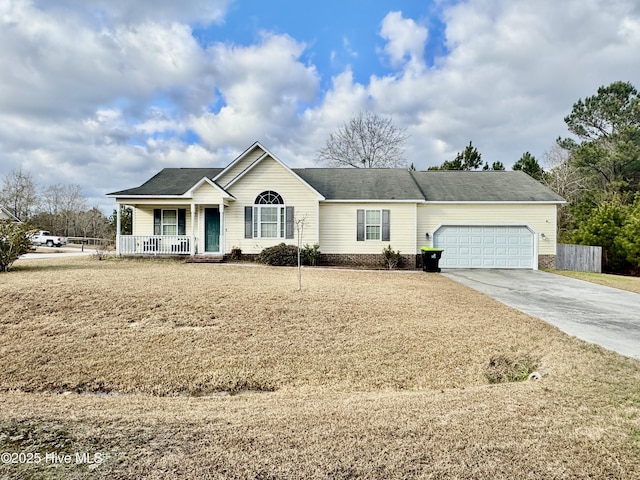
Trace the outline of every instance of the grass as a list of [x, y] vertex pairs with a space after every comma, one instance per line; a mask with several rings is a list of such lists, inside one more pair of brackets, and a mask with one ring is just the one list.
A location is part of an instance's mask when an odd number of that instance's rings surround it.
[[582, 272], [561, 270], [549, 270], [553, 273], [591, 282], [640, 294], [640, 277], [635, 277], [619, 275], [586, 272]]
[[[640, 363], [567, 336], [547, 324], [505, 306], [441, 276], [419, 272], [373, 272], [305, 268], [302, 293], [297, 291], [296, 269], [145, 261], [100, 261], [85, 259], [43, 259], [17, 262], [13, 272], [0, 276], [0, 441], [0, 452], [94, 454], [102, 463], [0, 465], [0, 478], [492, 478], [633, 478], [640, 474]], [[490, 385], [487, 374], [494, 359], [533, 359], [541, 380]]]

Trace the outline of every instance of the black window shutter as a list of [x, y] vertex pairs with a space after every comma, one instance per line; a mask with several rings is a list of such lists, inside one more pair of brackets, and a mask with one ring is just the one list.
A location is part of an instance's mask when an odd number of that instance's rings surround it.
[[294, 207], [286, 207], [285, 218], [286, 216], [286, 239], [294, 239]]
[[186, 235], [186, 209], [178, 209], [178, 235]]
[[153, 210], [154, 220], [154, 235], [160, 235], [162, 234], [161, 229], [161, 209], [155, 209]]
[[357, 241], [364, 241], [365, 239], [365, 211], [361, 209], [360, 209], [358, 210], [357, 211]]
[[244, 238], [253, 238], [253, 206], [245, 206], [244, 208], [245, 227], [245, 231]]
[[382, 236], [381, 240], [384, 241], [390, 241], [390, 210], [382, 210]]

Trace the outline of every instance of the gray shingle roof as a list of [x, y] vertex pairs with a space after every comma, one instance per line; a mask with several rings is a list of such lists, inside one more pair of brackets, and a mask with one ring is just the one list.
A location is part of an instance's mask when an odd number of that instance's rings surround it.
[[185, 193], [199, 181], [204, 177], [212, 179], [224, 169], [220, 168], [165, 168], [153, 177], [139, 187], [124, 190], [111, 193], [109, 195], [125, 196], [152, 195], [181, 195]]
[[[468, 201], [531, 202], [560, 202], [564, 201], [561, 197], [523, 172], [513, 171], [472, 172], [464, 171], [434, 171], [410, 172], [404, 169], [309, 168], [292, 170], [328, 200], [415, 200], [463, 202]], [[181, 195], [185, 193], [204, 177], [214, 179], [223, 169], [219, 168], [165, 168], [141, 186], [108, 194], [115, 196], [136, 196]]]
[[525, 173], [520, 171], [436, 171], [411, 172], [414, 178], [422, 190], [427, 201], [478, 201], [533, 202], [563, 202], [564, 199], [548, 188]]
[[293, 171], [307, 182], [328, 200], [420, 200], [424, 197], [406, 169], [374, 169], [352, 168], [311, 168], [309, 169], [293, 169]]

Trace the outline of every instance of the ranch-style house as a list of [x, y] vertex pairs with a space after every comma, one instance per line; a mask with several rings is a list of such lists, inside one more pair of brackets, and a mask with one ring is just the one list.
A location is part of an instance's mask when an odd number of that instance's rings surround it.
[[240, 248], [243, 254], [256, 255], [263, 249], [283, 242], [298, 244], [296, 220], [302, 221], [301, 244], [319, 244], [322, 262], [328, 264], [374, 265], [379, 263], [382, 250], [388, 246], [400, 251], [407, 265], [418, 264], [422, 246], [444, 248], [440, 265], [444, 268], [511, 268], [532, 269], [553, 264], [556, 252], [557, 207], [565, 201], [545, 186], [520, 171], [411, 171], [406, 169], [290, 168], [257, 141], [224, 168], [165, 168], [140, 186], [111, 193], [118, 206], [118, 233], [120, 229], [120, 206], [131, 207], [133, 214], [131, 235], [117, 234], [117, 255], [185, 255], [215, 259], [229, 254], [233, 248]]

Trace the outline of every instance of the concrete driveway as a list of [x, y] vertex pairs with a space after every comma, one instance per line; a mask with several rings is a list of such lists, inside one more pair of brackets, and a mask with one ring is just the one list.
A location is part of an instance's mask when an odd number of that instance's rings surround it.
[[447, 277], [481, 292], [507, 305], [548, 322], [568, 334], [617, 352], [624, 355], [640, 359], [640, 295], [608, 287], [545, 272], [528, 270], [485, 270], [447, 269], [442, 272]]
[[95, 254], [96, 252], [95, 248], [89, 248], [85, 247], [83, 252], [82, 250], [77, 248], [69, 248], [47, 247], [39, 247], [37, 252], [31, 252], [21, 255], [18, 259], [31, 260], [35, 259], [56, 258], [74, 257], [81, 256], [86, 256]]

